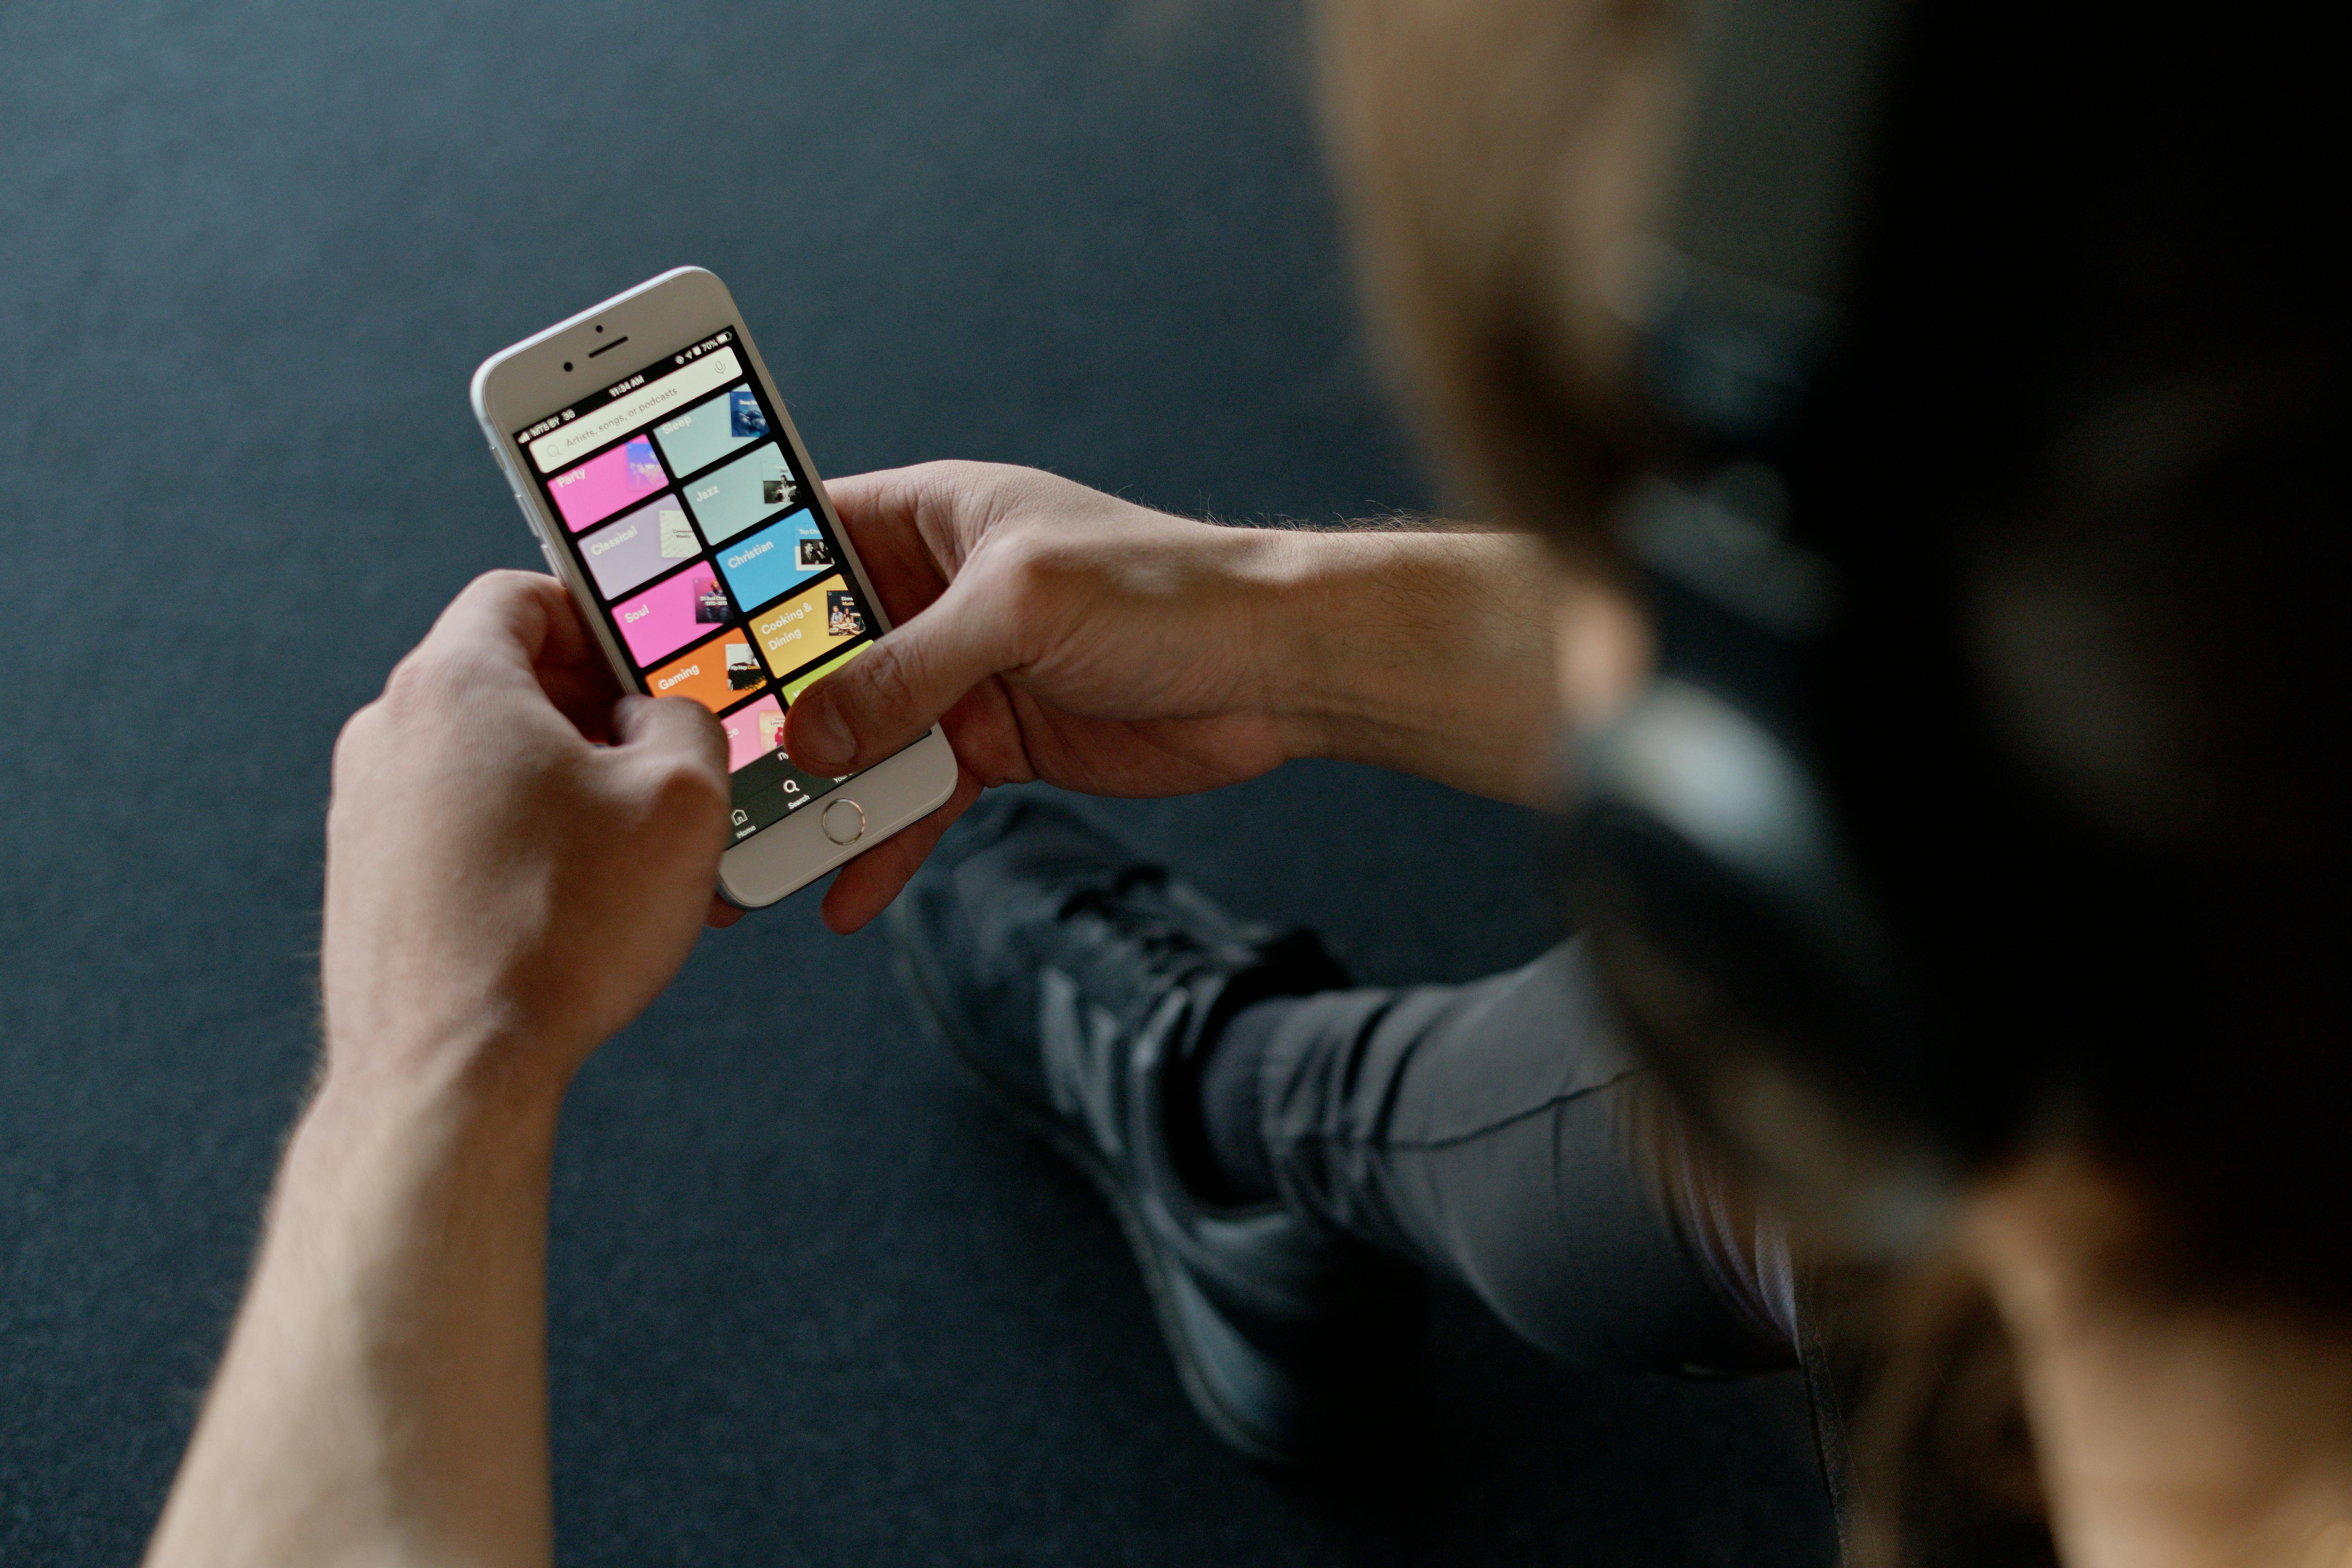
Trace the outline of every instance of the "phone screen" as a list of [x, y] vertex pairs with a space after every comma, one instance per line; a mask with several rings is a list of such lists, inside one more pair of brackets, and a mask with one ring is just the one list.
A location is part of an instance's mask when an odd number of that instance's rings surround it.
[[780, 431], [781, 424], [739, 351], [740, 331], [730, 326], [658, 360], [513, 434], [568, 549], [594, 589], [595, 607], [651, 695], [689, 697], [713, 710], [727, 733], [735, 842], [803, 808], [845, 782], [797, 770], [780, 747], [784, 711], [804, 689], [871, 646], [871, 625], [834, 535]]

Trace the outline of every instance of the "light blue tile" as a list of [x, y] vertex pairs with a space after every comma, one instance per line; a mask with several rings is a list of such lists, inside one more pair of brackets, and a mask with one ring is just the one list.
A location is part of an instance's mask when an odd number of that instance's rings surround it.
[[772, 432], [753, 391], [747, 385], [722, 392], [656, 427], [654, 434], [673, 473], [685, 476], [768, 437]]
[[716, 553], [739, 606], [748, 613], [818, 574], [832, 570], [834, 563], [813, 512], [804, 509]]
[[698, 479], [680, 486], [688, 506], [707, 542], [715, 546], [798, 504], [797, 489], [780, 448], [772, 443], [760, 446]]

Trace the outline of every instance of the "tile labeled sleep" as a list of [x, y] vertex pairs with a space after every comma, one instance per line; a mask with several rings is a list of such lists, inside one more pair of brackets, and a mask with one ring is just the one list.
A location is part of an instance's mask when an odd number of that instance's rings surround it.
[[705, 400], [678, 416], [657, 426], [653, 433], [673, 473], [689, 477], [711, 464], [767, 438], [771, 433], [766, 416], [750, 387], [739, 387]]

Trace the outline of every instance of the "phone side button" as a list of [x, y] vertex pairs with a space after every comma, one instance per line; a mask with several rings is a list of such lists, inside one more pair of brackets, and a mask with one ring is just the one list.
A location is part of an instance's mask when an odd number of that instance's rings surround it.
[[551, 574], [561, 579], [562, 571], [556, 556], [551, 546], [542, 542], [538, 545]]
[[845, 797], [827, 804], [820, 818], [821, 826], [826, 837], [836, 845], [845, 846], [859, 840], [866, 827], [866, 819], [861, 805]]

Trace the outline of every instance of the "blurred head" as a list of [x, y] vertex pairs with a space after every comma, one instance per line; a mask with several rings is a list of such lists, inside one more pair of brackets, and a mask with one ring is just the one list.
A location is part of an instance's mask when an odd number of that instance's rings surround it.
[[[1939, 1093], [1981, 1100], [1980, 1128], [1955, 1154], [1965, 1178], [2063, 1148], [2156, 1225], [2118, 1225], [2103, 1267], [2151, 1291], [2241, 1297], [2340, 1321], [2352, 1313], [2352, 1245], [2339, 1223], [2352, 1054], [2344, 1049], [2347, 778], [2330, 730], [2346, 708], [2333, 637], [2347, 552], [2334, 471], [2346, 338], [2325, 230], [2323, 50], [2141, 8], [1920, 7], [1900, 100], [1890, 107], [1853, 335], [1791, 527], [1836, 570], [1845, 612], [1806, 707], [1835, 804], [1874, 899], [1893, 915], [1941, 1044]], [[1641, 387], [1624, 271], [1670, 194], [1684, 94], [1684, 9], [1654, 0], [1324, 0], [1318, 10], [1328, 124], [1355, 213], [1362, 276], [1411, 405], [1459, 482], [1506, 521], [1544, 533], [1570, 555], [1619, 571], [1610, 526], [1630, 483], [1665, 455]], [[1649, 976], [1647, 1007], [1698, 1053], [1771, 1049], [1710, 1027], [1707, 1000], [1670, 969]], [[1916, 1131], [1856, 1092], [1811, 1146], [1830, 1181], [1871, 1163], [1840, 1142]], [[1712, 1106], [1736, 1145], [1741, 1119], [1788, 1107]]]

